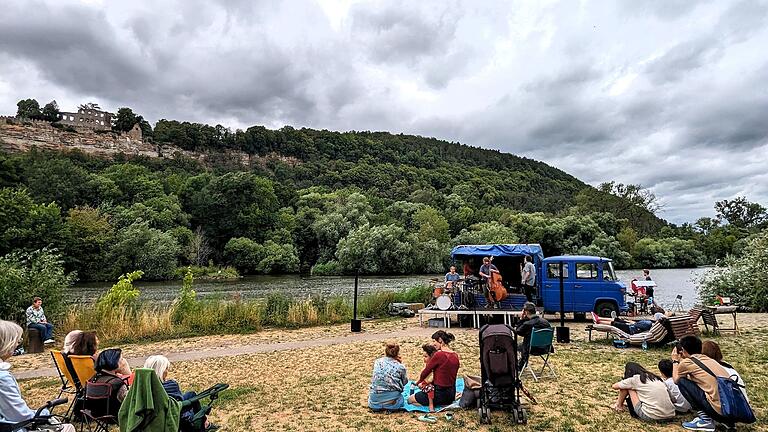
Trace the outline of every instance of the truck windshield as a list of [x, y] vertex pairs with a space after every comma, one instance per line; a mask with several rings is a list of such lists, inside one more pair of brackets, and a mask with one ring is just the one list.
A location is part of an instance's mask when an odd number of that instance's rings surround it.
[[612, 262], [608, 261], [604, 262], [603, 263], [603, 279], [609, 281], [615, 281], [617, 280], [615, 274], [613, 266], [612, 267]]

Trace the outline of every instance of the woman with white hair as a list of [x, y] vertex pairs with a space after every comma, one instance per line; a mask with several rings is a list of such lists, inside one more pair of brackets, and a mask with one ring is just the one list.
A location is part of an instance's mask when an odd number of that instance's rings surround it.
[[[179, 401], [183, 401], [196, 396], [196, 392], [190, 391], [182, 393], [180, 386], [177, 381], [168, 378], [168, 373], [171, 367], [171, 363], [168, 358], [162, 355], [154, 355], [147, 358], [144, 364], [144, 368], [153, 369], [160, 380], [168, 396]], [[186, 419], [190, 420], [201, 408], [200, 402], [194, 402], [188, 409], [182, 412], [182, 419]], [[211, 425], [206, 419], [204, 423], [206, 430], [212, 429], [217, 427]]]
[[[35, 416], [35, 411], [30, 408], [23, 399], [16, 379], [10, 372], [11, 365], [7, 362], [22, 339], [23, 332], [22, 328], [13, 322], [0, 320], [0, 426], [22, 422], [31, 419]], [[45, 431], [74, 432], [75, 428], [70, 424], [58, 424], [56, 425], [45, 425]], [[41, 415], [49, 415], [48, 410], [43, 410]]]

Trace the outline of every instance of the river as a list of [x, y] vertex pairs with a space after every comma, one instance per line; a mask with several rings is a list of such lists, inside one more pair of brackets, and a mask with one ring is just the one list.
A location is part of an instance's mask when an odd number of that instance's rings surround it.
[[[338, 296], [352, 297], [354, 285], [354, 277], [280, 275], [282, 276], [248, 276], [235, 281], [218, 282], [196, 281], [193, 287], [200, 297], [232, 298], [238, 296], [245, 298], [254, 298], [263, 297], [272, 292], [279, 291], [295, 298], [306, 298], [315, 294], [323, 297]], [[683, 295], [682, 304], [688, 309], [697, 301], [694, 281], [707, 271], [707, 267], [692, 269], [652, 269], [651, 276], [658, 285], [655, 291], [656, 301], [664, 307], [671, 306], [678, 294]], [[442, 277], [442, 275], [413, 275], [409, 276], [385, 276], [379, 277], [365, 276], [359, 277], [359, 292], [363, 294], [384, 290], [398, 290], [418, 284], [424, 284], [432, 277]], [[141, 299], [151, 301], [170, 301], [176, 296], [182, 281], [158, 282], [139, 282], [134, 285], [141, 290]], [[73, 302], [92, 302], [112, 285], [107, 283], [87, 283], [74, 286], [67, 291], [67, 298]], [[616, 275], [628, 285], [632, 278], [641, 278], [642, 270], [619, 270]]]

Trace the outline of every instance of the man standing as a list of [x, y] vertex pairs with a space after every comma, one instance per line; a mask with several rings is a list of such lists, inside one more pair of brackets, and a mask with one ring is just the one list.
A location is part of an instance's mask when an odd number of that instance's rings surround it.
[[691, 422], [685, 422], [681, 425], [687, 430], [710, 431], [715, 432], [715, 421], [724, 423], [729, 430], [734, 430], [734, 420], [723, 417], [718, 388], [717, 377], [729, 377], [728, 372], [716, 361], [702, 354], [702, 341], [696, 336], [686, 336], [681, 338], [678, 346], [673, 349], [671, 356], [673, 367], [672, 376], [682, 395], [690, 404], [693, 410], [697, 411], [697, 416]]
[[525, 255], [525, 264], [522, 271], [522, 280], [523, 290], [529, 302], [533, 300], [533, 295], [535, 291], [534, 287], [536, 279], [536, 271], [534, 266], [532, 263], [532, 257]]
[[48, 322], [42, 307], [42, 299], [39, 297], [34, 297], [32, 305], [26, 309], [26, 319], [27, 327], [37, 329], [44, 344], [50, 344], [55, 342], [53, 338], [53, 330], [54, 326]]
[[482, 281], [485, 286], [486, 297], [488, 300], [488, 307], [493, 307], [496, 303], [495, 299], [492, 292], [490, 291], [490, 287], [491, 277], [494, 272], [499, 273], [497, 267], [491, 263], [491, 257], [483, 257], [483, 264], [480, 268], [479, 275], [482, 279]]
[[538, 315], [534, 304], [530, 302], [526, 302], [523, 308], [520, 322], [515, 330], [517, 336], [523, 336], [523, 342], [520, 348], [521, 356], [518, 365], [518, 371], [522, 371], [528, 360], [530, 354], [539, 355], [547, 352], [529, 352], [530, 342], [533, 330], [551, 328], [551, 324], [544, 318]]

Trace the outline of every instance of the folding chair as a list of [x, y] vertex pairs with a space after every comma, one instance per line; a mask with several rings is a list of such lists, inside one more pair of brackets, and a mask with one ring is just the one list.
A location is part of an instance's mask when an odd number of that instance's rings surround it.
[[[535, 329], [532, 331], [529, 348], [529, 357], [525, 367], [529, 370], [535, 381], [537, 381], [544, 376], [545, 369], [548, 369], [550, 373], [548, 376], [557, 378], [556, 374], [549, 363], [549, 357], [552, 350], [552, 344], [554, 336], [554, 328], [549, 328], [547, 329]], [[544, 362], [540, 372], [539, 372], [538, 376], [531, 365], [531, 357], [536, 356], [541, 358]]]
[[117, 415], [120, 405], [116, 391], [115, 385], [120, 381], [124, 383], [125, 381], [120, 377], [105, 373], [101, 375], [98, 374], [93, 378], [87, 382], [85, 395], [82, 412], [83, 418], [83, 425], [88, 427], [89, 432], [108, 432], [111, 426], [119, 425]]
[[671, 311], [676, 312], [684, 312], [684, 307], [683, 309], [682, 300], [683, 296], [678, 294], [676, 298], [671, 307]]
[[51, 354], [53, 358], [56, 368], [62, 379], [62, 387], [59, 394], [66, 393], [74, 395], [70, 403], [64, 416], [67, 421], [71, 421], [73, 417], [79, 416], [78, 407], [82, 405], [85, 395], [85, 383], [96, 374], [92, 357], [85, 355], [69, 355], [57, 350], [51, 350]]

